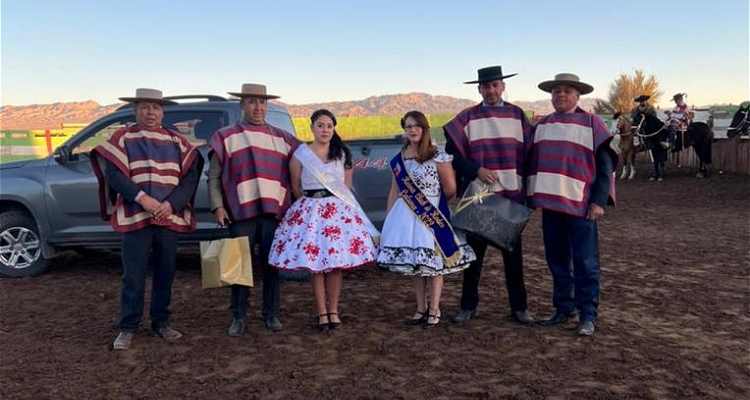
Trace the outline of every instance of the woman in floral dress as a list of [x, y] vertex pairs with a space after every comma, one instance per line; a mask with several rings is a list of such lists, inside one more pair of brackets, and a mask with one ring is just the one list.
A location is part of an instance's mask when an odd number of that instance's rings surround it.
[[[380, 234], [366, 216], [350, 190], [352, 179], [352, 154], [335, 130], [336, 118], [330, 111], [323, 109], [314, 112], [311, 117], [311, 128], [315, 138], [310, 145], [301, 144], [295, 152], [290, 163], [291, 188], [297, 199], [287, 212], [275, 233], [268, 264], [287, 270], [306, 269], [312, 273], [313, 288], [317, 310], [317, 326], [319, 330], [337, 329], [342, 326], [338, 311], [339, 296], [343, 281], [342, 270], [359, 267], [374, 262], [378, 252], [373, 240]], [[328, 305], [325, 299], [328, 293]]]
[[[401, 152], [390, 161], [394, 174], [388, 201], [388, 213], [384, 223], [377, 262], [381, 267], [413, 277], [412, 281], [417, 303], [416, 313], [406, 322], [411, 325], [422, 325], [426, 329], [436, 326], [441, 316], [439, 305], [443, 284], [443, 275], [463, 270], [477, 257], [462, 235], [453, 231], [450, 225], [450, 213], [446, 201], [456, 193], [455, 179], [451, 163], [453, 157], [432, 145], [429, 133], [430, 127], [426, 117], [420, 111], [410, 111], [400, 120], [406, 136], [406, 141]], [[430, 296], [429, 303], [427, 297], [429, 287]]]

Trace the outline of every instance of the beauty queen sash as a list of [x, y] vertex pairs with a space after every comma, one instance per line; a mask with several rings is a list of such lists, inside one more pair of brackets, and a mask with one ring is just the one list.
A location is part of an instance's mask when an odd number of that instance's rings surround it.
[[434, 206], [420, 189], [409, 174], [404, 164], [402, 153], [398, 153], [390, 162], [395, 179], [400, 191], [399, 195], [425, 226], [433, 231], [436, 241], [437, 248], [444, 260], [446, 266], [453, 266], [457, 265], [461, 257], [455, 235], [448, 219], [449, 210], [445, 196], [441, 189], [438, 208]]
[[359, 213], [362, 220], [376, 244], [379, 242], [380, 233], [377, 229], [367, 217], [364, 211], [349, 188], [345, 185], [344, 181], [338, 178], [329, 172], [325, 165], [312, 151], [306, 144], [302, 143], [295, 152], [294, 155], [306, 169], [313, 173], [315, 177], [327, 190], [350, 206]]

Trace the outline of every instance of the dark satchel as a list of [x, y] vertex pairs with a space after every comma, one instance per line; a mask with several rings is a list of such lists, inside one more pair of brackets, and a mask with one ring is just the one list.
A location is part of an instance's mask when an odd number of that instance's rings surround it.
[[451, 219], [452, 226], [465, 232], [469, 235], [483, 239], [496, 248], [508, 251], [512, 251], [517, 244], [533, 210], [523, 205], [489, 191], [487, 186], [476, 179], [469, 186], [459, 202]]

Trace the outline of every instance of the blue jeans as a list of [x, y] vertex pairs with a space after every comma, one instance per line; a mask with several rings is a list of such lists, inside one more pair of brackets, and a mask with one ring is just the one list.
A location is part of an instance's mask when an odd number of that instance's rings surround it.
[[553, 304], [557, 311], [564, 314], [571, 314], [575, 308], [580, 311], [579, 322], [597, 321], [597, 310], [600, 298], [600, 269], [598, 245], [598, 232], [597, 223], [583, 217], [579, 217], [543, 209], [542, 219], [543, 235], [546, 259], [553, 279]]
[[[280, 222], [270, 215], [262, 215], [248, 220], [231, 223], [228, 228], [232, 237], [248, 236], [251, 253], [253, 253], [253, 247], [258, 243], [259, 251], [259, 259], [254, 261], [253, 268], [260, 268], [263, 282], [263, 293], [262, 318], [267, 320], [277, 316], [279, 305], [279, 271], [274, 267], [268, 265], [268, 259], [273, 241], [274, 233]], [[249, 287], [242, 285], [231, 285], [230, 308], [234, 319], [246, 319], [249, 295]]]
[[169, 308], [176, 261], [177, 239], [177, 233], [167, 228], [156, 226], [148, 226], [136, 231], [124, 233], [122, 239], [122, 264], [123, 270], [121, 300], [121, 316], [119, 324], [119, 330], [127, 332], [136, 332], [143, 316], [146, 276], [151, 263], [153, 266], [152, 289], [150, 307], [151, 328], [155, 330], [168, 325], [170, 315]]

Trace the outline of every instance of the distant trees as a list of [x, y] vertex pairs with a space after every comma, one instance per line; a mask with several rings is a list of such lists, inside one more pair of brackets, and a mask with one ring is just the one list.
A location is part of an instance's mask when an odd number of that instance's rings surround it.
[[611, 84], [607, 102], [601, 101], [597, 101], [597, 110], [601, 110], [603, 114], [617, 111], [627, 113], [635, 106], [634, 99], [641, 95], [646, 95], [650, 96], [649, 103], [653, 104], [657, 103], [663, 93], [659, 89], [659, 84], [657, 79], [652, 75], [647, 77], [642, 70], [636, 69], [633, 76], [622, 74]]

